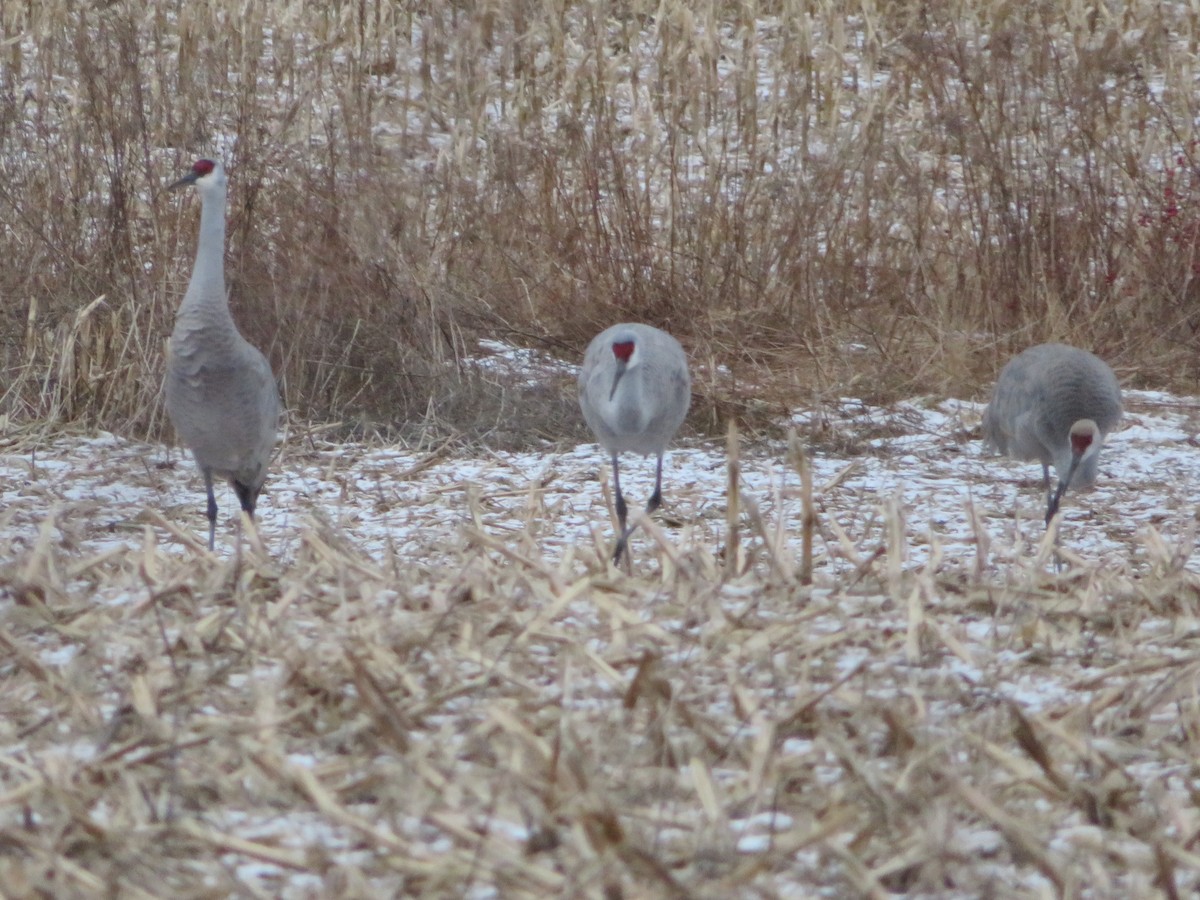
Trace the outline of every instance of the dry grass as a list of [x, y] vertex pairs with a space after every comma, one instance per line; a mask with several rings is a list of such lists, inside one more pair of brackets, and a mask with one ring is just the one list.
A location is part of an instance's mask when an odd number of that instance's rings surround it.
[[651, 321], [680, 334], [699, 363], [725, 363], [732, 378], [698, 377], [695, 426], [719, 434], [730, 416], [759, 425], [799, 399], [868, 393], [881, 400], [920, 391], [977, 390], [1015, 348], [1057, 337], [1095, 348], [1136, 384], [1195, 387], [1196, 182], [1193, 72], [1198, 20], [1183, 4], [1129, 3], [1119, 11], [1079, 0], [1018, 15], [1011, 6], [977, 0], [928, 4], [682, 4], [589, 4], [549, 9], [520, 2], [411, 10], [379, 2], [338, 5], [262, 0], [189, 6], [5, 4], [0, 150], [5, 228], [0, 233], [0, 367], [5, 373], [2, 411], [16, 419], [92, 422], [134, 434], [160, 435], [161, 346], [189, 264], [196, 208], [160, 192], [197, 154], [225, 154], [233, 174], [229, 262], [235, 315], [280, 371], [288, 405], [304, 418], [404, 427], [441, 405], [452, 428], [494, 416], [497, 402], [455, 366], [482, 333], [573, 357], [598, 329], [621, 317]]
[[[910, 505], [873, 488], [858, 462], [818, 459], [812, 488], [817, 554], [810, 586], [790, 535], [806, 517], [802, 481], [762, 482], [763, 459], [731, 457], [723, 474], [715, 452], [681, 451], [704, 483], [668, 485], [675, 520], [646, 526], [629, 573], [611, 569], [602, 492], [582, 486], [605, 461], [576, 454], [518, 466], [511, 458], [464, 461], [312, 439], [288, 448], [264, 501], [264, 536], [225, 558], [206, 552], [196, 478], [153, 465], [159, 452], [109, 439], [53, 439], [32, 432], [5, 445], [4, 466], [28, 475], [6, 492], [0, 572], [0, 877], [6, 896], [479, 896], [692, 897], [869, 896], [1189, 896], [1200, 887], [1195, 761], [1200, 750], [1200, 577], [1190, 570], [1195, 528], [1186, 484], [1151, 472], [1073, 502], [1061, 548], [1071, 567], [1056, 576], [1037, 516], [1038, 490], [967, 479], [970, 544], [946, 521], [962, 509], [935, 497], [932, 484], [975, 466], [932, 435], [908, 464], [890, 458], [898, 486], [930, 478]], [[1010, 546], [1012, 499], [1035, 513]], [[1098, 532], [1120, 549], [1088, 553]]]
[[[498, 387], [464, 362], [484, 335], [574, 358], [597, 329], [621, 317], [652, 321], [680, 335], [696, 363], [694, 429], [774, 424], [800, 400], [975, 392], [1015, 348], [1054, 337], [1096, 348], [1129, 384], [1196, 389], [1197, 175], [1193, 57], [1200, 21], [1184, 4], [849, 3], [332, 4], [282, 0], [152, 5], [0, 3], [0, 441], [29, 470], [0, 489], [0, 893], [13, 897], [168, 896], [1188, 896], [1200, 888], [1196, 764], [1200, 741], [1193, 498], [1182, 493], [1132, 527], [1111, 507], [1092, 524], [1119, 538], [1123, 556], [1073, 557], [1064, 575], [1048, 574], [1049, 542], [998, 553], [990, 526], [1006, 515], [969, 495], [975, 553], [946, 561], [935, 525], [913, 529], [913, 510], [842, 473], [812, 485], [818, 560], [794, 559], [780, 510], [731, 474], [727, 491], [693, 498], [695, 541], [651, 523], [633, 573], [611, 571], [599, 542], [544, 546], [578, 512], [537, 478], [418, 480], [447, 453], [447, 431], [494, 444], [572, 438], [569, 378], [532, 388]], [[283, 557], [248, 539], [232, 560], [199, 547], [195, 487], [145, 454], [56, 459], [63, 429], [103, 427], [130, 437], [162, 438], [161, 355], [190, 262], [197, 209], [160, 193], [196, 156], [220, 153], [231, 166], [229, 276], [236, 320], [276, 365], [296, 424], [263, 505], [286, 516], [294, 547]], [[386, 460], [368, 477], [316, 452], [323, 438], [401, 434], [429, 452], [399, 472]], [[366, 545], [356, 526], [419, 515], [431, 538]], [[105, 490], [81, 499], [47, 474], [111, 466]], [[868, 440], [815, 426], [805, 440], [827, 454]], [[373, 505], [341, 519], [328, 514], [339, 493]], [[514, 497], [528, 498], [514, 521], [491, 515]], [[123, 490], [150, 484], [132, 510]], [[799, 466], [798, 445], [775, 455]]]

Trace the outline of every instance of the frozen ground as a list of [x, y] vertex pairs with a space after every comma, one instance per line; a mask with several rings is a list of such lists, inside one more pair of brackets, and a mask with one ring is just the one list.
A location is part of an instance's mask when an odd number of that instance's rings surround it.
[[[0, 644], [0, 827], [20, 836], [27, 860], [38, 846], [88, 888], [99, 875], [126, 888], [178, 883], [291, 897], [322, 896], [356, 883], [365, 894], [561, 896], [576, 877], [598, 883], [661, 865], [673, 885], [776, 897], [844, 896], [848, 885], [940, 885], [946, 897], [1055, 894], [1090, 872], [1112, 879], [1114, 896], [1145, 895], [1170, 859], [1181, 891], [1200, 886], [1188, 847], [1200, 824], [1186, 798], [1194, 794], [1195, 571], [1196, 400], [1131, 390], [1124, 422], [1105, 447], [1097, 489], [1067, 498], [1058, 573], [1043, 538], [1040, 466], [987, 456], [977, 440], [979, 404], [920, 399], [883, 410], [851, 400], [793, 417], [813, 460], [817, 533], [814, 587], [798, 585], [801, 485], [781, 446], [742, 446], [739, 564], [724, 566], [728, 464], [723, 443], [683, 439], [666, 460], [666, 513], [634, 540], [630, 576], [609, 570], [608, 463], [594, 444], [522, 453], [413, 452], [402, 447], [339, 443], [292, 431], [259, 507], [266, 562], [252, 552], [238, 575], [233, 494], [222, 488], [217, 559], [207, 556], [200, 478], [179, 451], [105, 435], [9, 436], [0, 458]], [[634, 498], [648, 492], [653, 462], [629, 460], [623, 481]], [[546, 363], [489, 349], [500, 378]], [[83, 815], [88, 838], [64, 851], [53, 836]], [[0, 853], [0, 883], [16, 872]]]
[[[474, 523], [498, 539], [530, 528], [546, 557], [557, 560], [565, 549], [612, 539], [605, 490], [611, 473], [604, 453], [594, 444], [526, 452], [416, 453], [401, 447], [339, 443], [292, 433], [275, 464], [260, 504], [260, 533], [274, 556], [287, 561], [316, 516], [377, 559], [436, 562], [458, 546], [463, 526]], [[967, 401], [919, 399], [883, 410], [849, 399], [834, 407], [795, 415], [800, 442], [810, 445], [819, 518], [818, 573], [836, 577], [849, 565], [829, 526], [836, 524], [857, 546], [879, 538], [883, 511], [890, 502], [902, 512], [907, 534], [906, 566], [922, 566], [936, 547], [942, 568], [989, 566], [1002, 575], [1003, 562], [1037, 544], [1044, 534], [1040, 465], [998, 458], [983, 449], [977, 437], [981, 405]], [[61, 540], [82, 553], [98, 553], [115, 545], [136, 543], [153, 510], [201, 539], [205, 529], [202, 486], [189, 459], [180, 450], [130, 441], [110, 435], [61, 435], [44, 445], [0, 452], [1, 539], [16, 550], [33, 545], [44, 522], [51, 520]], [[1143, 551], [1140, 536], [1150, 527], [1172, 540], [1184, 539], [1194, 529], [1200, 456], [1196, 435], [1200, 401], [1153, 392], [1126, 391], [1126, 417], [1105, 445], [1096, 489], [1068, 495], [1061, 531], [1061, 546], [1083, 559], [1136, 568]], [[716, 553], [723, 540], [727, 470], [724, 442], [681, 439], [667, 455], [665, 470], [666, 515], [659, 521], [672, 542], [685, 547], [699, 543]], [[742, 447], [742, 491], [797, 553], [800, 517], [799, 480], [780, 445]], [[654, 460], [628, 457], [622, 463], [631, 504], [649, 494]], [[218, 551], [228, 554], [235, 539], [235, 497], [222, 486]], [[986, 556], [980, 559], [979, 528], [987, 538]]]

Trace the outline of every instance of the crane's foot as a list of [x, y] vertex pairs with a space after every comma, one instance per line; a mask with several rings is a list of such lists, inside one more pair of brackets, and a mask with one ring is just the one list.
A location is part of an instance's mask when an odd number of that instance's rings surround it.
[[649, 499], [649, 500], [645, 509], [646, 515], [648, 516], [658, 510], [662, 504], [662, 498], [661, 491], [656, 489]]
[[636, 527], [636, 525], [622, 529], [617, 541], [613, 554], [612, 561], [614, 565], [619, 565], [621, 560], [625, 555], [629, 539]]

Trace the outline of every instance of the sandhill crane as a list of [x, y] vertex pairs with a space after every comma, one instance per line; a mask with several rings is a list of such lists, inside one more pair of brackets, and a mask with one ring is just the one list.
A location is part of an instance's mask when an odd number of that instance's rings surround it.
[[[1109, 366], [1092, 353], [1056, 342], [1028, 348], [1007, 363], [997, 380], [991, 401], [983, 414], [983, 440], [1003, 454], [1021, 460], [1039, 459], [1043, 467], [1043, 487], [1047, 493], [1046, 522], [1048, 526], [1069, 486], [1091, 486], [1096, 478], [1099, 453], [1106, 435], [1115, 427], [1121, 417], [1121, 395], [1117, 379]], [[1049, 464], [1053, 464], [1060, 480], [1056, 491], [1050, 492]]]
[[690, 380], [685, 352], [677, 340], [665, 332], [646, 324], [622, 323], [608, 328], [594, 338], [587, 349], [579, 378], [580, 403], [585, 419], [601, 445], [611, 454], [616, 506], [620, 532], [613, 556], [614, 563], [619, 562], [633, 528], [626, 528], [627, 509], [619, 481], [619, 454], [626, 451], [657, 456], [655, 487], [646, 507], [647, 516], [660, 506], [663, 456], [666, 447], [684, 420], [690, 404]]
[[188, 288], [180, 305], [169, 342], [165, 381], [166, 411], [184, 444], [191, 450], [207, 488], [208, 549], [213, 550], [217, 509], [213, 486], [214, 474], [228, 479], [244, 511], [253, 517], [275, 440], [280, 408], [279, 392], [270, 367], [262, 353], [243, 338], [231, 317], [226, 294], [224, 269], [226, 177], [221, 163], [201, 158], [187, 175], [170, 185], [171, 190], [194, 184], [202, 201], [200, 228], [195, 262]]

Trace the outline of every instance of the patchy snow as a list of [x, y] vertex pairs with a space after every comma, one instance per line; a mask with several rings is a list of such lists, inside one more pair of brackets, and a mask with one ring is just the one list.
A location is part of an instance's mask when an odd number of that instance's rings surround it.
[[[571, 547], [603, 554], [613, 529], [606, 502], [610, 471], [605, 455], [596, 445], [550, 447], [543, 451], [422, 454], [403, 448], [294, 437], [277, 458], [259, 507], [261, 536], [278, 560], [289, 560], [317, 518], [378, 559], [400, 558], [436, 562], [458, 545], [465, 527], [476, 527], [496, 536], [535, 534], [540, 551], [553, 561]], [[1035, 552], [1045, 533], [1039, 466], [993, 456], [977, 440], [981, 403], [921, 398], [880, 409], [846, 397], [821, 409], [797, 411], [791, 419], [811, 457], [820, 536], [816, 573], [840, 577], [857, 565], [829, 528], [835, 524], [860, 548], [884, 539], [888, 515], [902, 516], [906, 538], [903, 546], [889, 548], [904, 568], [993, 570], [1002, 578], [1005, 560]], [[182, 451], [101, 434], [61, 436], [31, 451], [0, 453], [0, 501], [6, 511], [0, 534], [15, 549], [34, 547], [44, 527], [82, 552], [96, 554], [140, 541], [140, 531], [158, 513], [202, 539], [205, 529], [200, 478]], [[1126, 391], [1124, 421], [1105, 443], [1096, 489], [1067, 495], [1060, 532], [1061, 547], [1084, 560], [1105, 560], [1135, 569], [1148, 565], [1141, 536], [1151, 528], [1170, 544], [1190, 542], [1196, 515], [1190, 487], [1200, 476], [1200, 450], [1196, 438], [1200, 401], [1151, 391]], [[659, 525], [676, 545], [705, 544], [716, 554], [725, 538], [727, 466], [723, 442], [683, 439], [667, 455], [664, 467], [666, 513]], [[786, 462], [781, 444], [742, 447], [741, 491], [791, 556], [798, 554], [801, 514], [799, 478]], [[574, 366], [541, 354], [489, 341], [475, 364], [506, 379], [527, 379], [547, 370], [569, 376]], [[653, 459], [626, 456], [622, 464], [632, 508], [653, 482]], [[236, 539], [234, 495], [225, 487], [220, 492], [219, 552], [228, 554]], [[635, 557], [649, 539], [639, 530], [633, 542]]]
[[[761, 579], [713, 583], [710, 597], [679, 598], [664, 589], [643, 603], [614, 587], [614, 609], [600, 609], [596, 588], [580, 601], [565, 587], [560, 596], [515, 601], [526, 632], [552, 635], [521, 646], [523, 685], [576, 724], [609, 713], [628, 689], [629, 674], [608, 669], [623, 638], [605, 623], [611, 615], [662, 645], [662, 665], [689, 674], [675, 698], [750, 747], [773, 746], [769, 764], [831, 792], [854, 789], [843, 747], [820, 731], [774, 732], [820, 695], [832, 716], [911, 706], [905, 723], [934, 746], [959, 740], [954, 724], [965, 714], [1002, 717], [1011, 708], [1055, 723], [1097, 706], [1091, 726], [1109, 755], [1129, 753], [1128, 772], [1165, 798], [1185, 798], [1195, 782], [1179, 759], [1124, 744], [1120, 722], [1104, 726], [1109, 691], [1135, 684], [1117, 647], [1064, 642], [1056, 666], [1044, 661], [1059, 636], [1031, 639], [1028, 631], [1052, 628], [1022, 607], [1035, 572], [1053, 581], [1052, 555], [1045, 549], [1040, 466], [993, 457], [978, 443], [979, 402], [919, 398], [882, 409], [850, 398], [790, 417], [811, 457], [817, 518], [815, 587], [795, 604], [763, 603]], [[420, 453], [405, 447], [342, 443], [294, 435], [282, 449], [260, 505], [260, 537], [281, 569], [297, 561], [313, 534], [343, 542], [399, 575], [389, 586], [347, 584], [380, 618], [364, 627], [405, 629], [414, 608], [449, 610], [448, 588], [416, 573], [463, 566], [462, 546], [480, 535], [568, 580], [611, 551], [613, 527], [607, 501], [608, 461], [596, 445], [551, 447], [539, 452]], [[63, 435], [33, 450], [0, 450], [0, 543], [31, 569], [48, 542], [73, 561], [135, 550], [149, 539], [176, 555], [197, 553], [206, 533], [200, 477], [179, 450], [102, 435]], [[1200, 400], [1130, 390], [1124, 422], [1104, 447], [1096, 489], [1067, 497], [1059, 541], [1078, 614], [1102, 610], [1107, 601], [1089, 581], [1102, 572], [1135, 580], [1164, 566], [1196, 566], [1191, 552], [1200, 451], [1195, 440]], [[366, 803], [347, 821], [288, 806], [244, 812], [221, 804], [205, 813], [218, 849], [224, 833], [254, 844], [255, 853], [221, 851], [218, 856], [235, 881], [286, 897], [320, 893], [328, 884], [288, 865], [318, 854], [347, 868], [363, 860], [362, 822], [384, 847], [404, 839], [412, 865], [453, 855], [463, 832], [487, 838], [488, 853], [520, 859], [537, 834], [515, 805], [498, 803], [486, 813], [426, 820], [386, 814]], [[695, 848], [699, 860], [778, 855], [813, 828], [804, 810], [728, 805], [748, 775], [728, 765], [700, 771], [685, 758], [662, 772], [688, 800], [660, 801], [655, 839], [663, 846]], [[687, 566], [694, 550], [721, 559], [726, 542], [728, 462], [722, 442], [684, 438], [667, 456], [664, 512], [653, 524], [671, 552], [656, 554], [653, 537], [640, 530], [631, 543], [633, 572], [652, 580], [672, 557]], [[800, 481], [780, 443], [741, 448], [741, 547], [759, 569], [798, 567], [802, 510]], [[467, 694], [430, 709], [405, 737], [444, 765], [473, 763], [471, 721], [480, 700]], [[986, 819], [948, 834], [941, 854], [995, 867], [996, 880], [1026, 890], [1049, 889], [1041, 873], [1003, 861], [1009, 838]], [[96, 660], [60, 632], [42, 630], [25, 641], [37, 664], [65, 679], [85, 667], [123, 668], [142, 664], [113, 646]], [[273, 661], [226, 674], [219, 685], [261, 706], [254, 730], [273, 734], [276, 701], [296, 673]], [[324, 632], [350, 628], [365, 604], [335, 604], [318, 620], [289, 622], [287, 644], [317, 661], [342, 651]], [[344, 762], [318, 742], [280, 749], [276, 778], [336, 778]], [[1190, 664], [1194, 650], [1175, 646], [1176, 621], [1149, 610], [1134, 626], [1162, 669]], [[832, 895], [825, 889], [799, 890], [830, 864], [827, 849], [804, 847], [771, 880], [780, 896]], [[1107, 835], [1073, 813], [1056, 825], [1047, 851], [1067, 860], [1101, 850]], [[63, 772], [103, 755], [105, 749], [68, 733], [57, 752], [41, 751], [37, 762]], [[715, 646], [743, 653], [727, 636], [730, 620], [760, 623], [744, 630], [748, 667], [709, 665]], [[1125, 886], [1140, 890], [1152, 865], [1142, 844], [1116, 836], [1108, 849], [1138, 864]], [[497, 377], [523, 379], [539, 359], [487, 347]], [[136, 609], [148, 594], [99, 582], [86, 591], [91, 601]], [[218, 556], [233, 556], [237, 539], [234, 497], [222, 488]], [[561, 680], [560, 636], [569, 636], [598, 670]], [[650, 490], [653, 459], [623, 461], [624, 483], [632, 501]], [[981, 608], [930, 585], [940, 583], [1006, 587]], [[465, 657], [447, 678], [463, 684], [492, 677], [492, 663]], [[387, 776], [400, 757], [354, 763], [364, 784]], [[1178, 715], [1163, 692], [1144, 700], [1169, 729]], [[875, 560], [898, 577], [857, 590], [865, 569]], [[321, 687], [330, 702], [358, 696], [360, 685], [344, 680]], [[201, 704], [190, 718], [196, 734], [224, 713]], [[470, 896], [503, 894], [482, 875]], [[903, 774], [872, 758], [869, 777]], [[923, 627], [938, 640], [939, 653], [921, 649]], [[0, 749], [13, 760], [32, 756], [21, 744]], [[1060, 601], [1044, 591], [1036, 604], [1049, 611]], [[289, 616], [285, 600], [275, 600], [270, 616]], [[120, 715], [111, 703], [99, 711], [105, 721]], [[382, 894], [397, 884], [385, 880], [371, 886]], [[970, 772], [958, 743], [954, 762]], [[845, 847], [841, 831], [823, 845]]]
[[[995, 608], [952, 607], [945, 593], [930, 589], [932, 579], [1033, 589], [1033, 574], [1050, 571], [1038, 466], [987, 456], [976, 441], [980, 404], [919, 398], [883, 409], [849, 398], [791, 418], [812, 456], [817, 517], [816, 588], [803, 597], [803, 628], [829, 651], [777, 649], [739, 679], [737, 698], [707, 682], [721, 674], [687, 666], [724, 639], [720, 626], [743, 617], [796, 630], [795, 609], [760, 605], [761, 583], [730, 582], [680, 604], [665, 591], [650, 603], [615, 607], [640, 634], [678, 638], [663, 660], [693, 675], [688, 701], [703, 697], [703, 714], [756, 741], [767, 729], [739, 723], [735, 704], [792, 705], [836, 682], [829, 701], [835, 707], [914, 700], [913, 722], [941, 738], [967, 704], [1007, 703], [1058, 722], [1112, 687], [1103, 677], [1084, 678], [1079, 668], [1107, 672], [1125, 663], [1111, 646], [1087, 648], [1078, 668], [1048, 666], [1038, 657], [1060, 637], [1029, 638], [1043, 621], [1023, 614], [1019, 591], [996, 593]], [[281, 450], [260, 506], [260, 536], [280, 568], [296, 562], [313, 533], [335, 537], [400, 574], [394, 587], [351, 584], [390, 627], [402, 626], [414, 600], [444, 610], [452, 603], [413, 571], [461, 565], [461, 547], [476, 534], [569, 576], [612, 548], [607, 459], [594, 444], [521, 453], [437, 454], [295, 436]], [[853, 141], [851, 103], [878, 104], [890, 77], [860, 18], [829, 29], [821, 15], [804, 13], [814, 56], [839, 56], [844, 66], [833, 131], [802, 129], [777, 58], [786, 20], [769, 17], [712, 31], [701, 18], [646, 26], [632, 52], [610, 49], [617, 72], [611, 98], [628, 129], [628, 157], [664, 217], [676, 176], [700, 183], [744, 150], [730, 122], [748, 61], [766, 119], [777, 116], [781, 138], [763, 163], [785, 180], [809, 159], [841, 151], [831, 136]], [[16, 563], [12, 586], [40, 567], [50, 546], [70, 562], [51, 589], [134, 615], [150, 594], [123, 581], [90, 583], [89, 565], [107, 555], [128, 560], [149, 541], [181, 556], [193, 552], [206, 533], [200, 478], [180, 451], [101, 434], [61, 436], [33, 451], [0, 441], [0, 544]], [[1130, 579], [1178, 565], [1194, 569], [1197, 400], [1129, 391], [1125, 423], [1109, 438], [1095, 491], [1067, 496], [1059, 541], [1080, 614], [1101, 614], [1110, 600], [1092, 579], [1101, 571]], [[666, 459], [666, 509], [655, 527], [683, 564], [694, 547], [720, 559], [726, 543], [728, 463], [723, 443], [682, 439]], [[797, 567], [802, 510], [799, 481], [780, 445], [754, 445], [741, 450], [741, 548], [760, 570], [774, 565], [780, 578]], [[405, 163], [425, 171], [464, 147], [486, 148], [474, 129], [430, 116], [438, 80], [424, 75], [425, 56], [403, 53], [394, 72], [372, 75], [381, 105], [380, 146], [403, 145]], [[652, 72], [675, 27], [712, 64], [720, 83], [715, 120], [666, 165], [658, 131], [688, 135], [690, 121], [667, 121], [655, 113], [661, 82]], [[281, 802], [277, 815], [242, 816], [220, 804], [204, 811], [211, 824], [241, 838], [352, 862], [366, 855], [352, 829]], [[25, 648], [43, 681], [90, 677], [105, 667], [139, 671], [146, 661], [115, 646], [90, 659], [67, 621], [28, 630]], [[603, 612], [564, 593], [561, 606], [544, 611], [524, 597], [526, 625], [553, 623], [599, 659], [623, 638], [599, 626]], [[232, 851], [220, 860], [250, 892], [296, 896], [327, 892], [323, 879]], [[1146, 849], [1082, 821], [1065, 821], [1048, 845], [1062, 857], [1120, 855], [1152, 871]], [[813, 768], [817, 781], [853, 790], [854, 779], [826, 739], [788, 735], [778, 742], [778, 765]], [[573, 368], [544, 354], [485, 343], [474, 365], [486, 375], [523, 383]], [[805, 832], [800, 814], [750, 811], [729, 819], [727, 836], [741, 854], [767, 853], [780, 832]], [[1191, 658], [1174, 643], [1194, 622], [1151, 611], [1131, 626], [1166, 665]], [[574, 716], [602, 712], [625, 687], [623, 673], [579, 679], [574, 695], [550, 700]], [[1177, 805], [1197, 789], [1184, 763], [1155, 757], [1128, 770]], [[784, 896], [829, 895], [805, 875], [830, 866], [830, 857], [806, 846], [772, 890]], [[916, 156], [944, 205], [961, 203], [966, 160]], [[414, 839], [422, 857], [451, 853], [456, 844], [428, 820], [380, 815], [379, 820]], [[267, 699], [283, 689], [284, 666], [255, 664], [249, 671], [229, 673], [219, 686]], [[998, 856], [1010, 837], [986, 823], [948, 835], [952, 854]], [[520, 852], [531, 831], [509, 808], [467, 825]], [[63, 726], [61, 743], [34, 762], [59, 774], [99, 751]], [[1055, 886], [1040, 874], [996, 864], [996, 882], [1011, 892], [1052, 894]], [[634, 572], [649, 578], [666, 565], [644, 531], [631, 544]], [[296, 622], [287, 636], [304, 654], [323, 652], [325, 621]], [[218, 556], [236, 553], [235, 498], [222, 488]], [[533, 642], [521, 652], [553, 688], [558, 646]], [[623, 470], [630, 499], [648, 493], [653, 462], [627, 459]], [[891, 594], [853, 589], [875, 558], [895, 574]], [[283, 754], [281, 768], [312, 773], [337, 755], [306, 750]], [[1035, 97], [1013, 94], [1014, 113], [1055, 116]], [[439, 41], [419, 16], [411, 21], [410, 46]], [[495, 78], [513, 77], [511, 97], [520, 97], [516, 69], [498, 49]], [[459, 759], [463, 737], [438, 734], [446, 759]], [[949, 650], [927, 662], [920, 641], [930, 633]], [[444, 719], [429, 713], [413, 741], [430, 740]], [[47, 599], [32, 595], [0, 608], [16, 616]], [[481, 114], [502, 123], [509, 114], [490, 93]], [[897, 641], [870, 643], [847, 623], [860, 623]], [[1153, 890], [1142, 872], [1123, 885], [1124, 896]], [[1143, 84], [1157, 101], [1166, 89], [1164, 76], [1150, 72]], [[434, 72], [448, 84], [462, 73], [449, 56]], [[660, 840], [692, 840], [689, 827], [661, 827]], [[544, 49], [532, 61], [538, 75], [560, 64]], [[446, 677], [485, 677], [489, 667], [480, 661]], [[503, 896], [497, 886], [473, 884], [467, 896]], [[731, 790], [732, 769], [714, 769], [718, 790]], [[307, 55], [318, 37], [286, 34]], [[214, 138], [223, 156], [233, 156], [234, 137]], [[26, 758], [20, 743], [3, 748], [6, 761]], [[741, 180], [730, 172], [721, 189], [736, 195]], [[1136, 51], [1142, 34], [1130, 28], [1121, 39]], [[448, 727], [464, 700], [441, 707]], [[344, 681], [326, 690], [352, 695], [359, 687]], [[267, 97], [276, 89], [266, 66], [260, 75]], [[1191, 825], [1171, 833], [1189, 845], [1195, 832]], [[207, 874], [200, 881], [218, 892], [229, 885]], [[94, 711], [104, 721], [119, 714], [113, 703]], [[327, 623], [344, 627], [343, 610], [332, 608]], [[592, 57], [573, 47], [567, 59], [586, 64]], [[543, 113], [552, 124], [564, 111], [550, 104]], [[1158, 716], [1184, 717], [1162, 700]], [[357, 887], [395, 894], [395, 883]], [[163, 634], [171, 645], [188, 637], [174, 629]], [[1052, 610], [1058, 599], [1043, 593], [1037, 603]], [[843, 832], [829, 841], [849, 854]], [[267, 29], [265, 47], [286, 36]], [[1134, 673], [1116, 687], [1132, 692]], [[746, 640], [768, 639], [748, 628]]]

